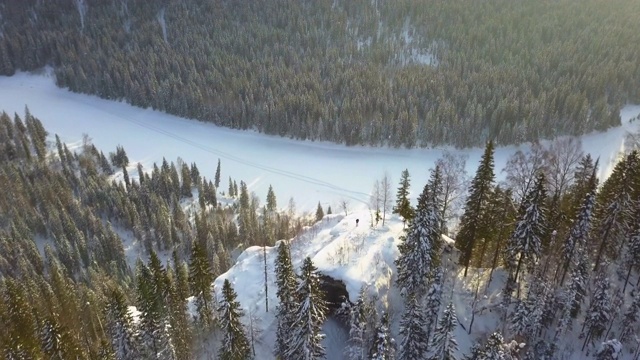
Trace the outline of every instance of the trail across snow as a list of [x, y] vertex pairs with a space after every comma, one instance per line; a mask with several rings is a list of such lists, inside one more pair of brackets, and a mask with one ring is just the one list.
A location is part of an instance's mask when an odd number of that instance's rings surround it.
[[[388, 172], [395, 187], [402, 169], [409, 169], [413, 186], [411, 196], [415, 199], [428, 178], [428, 171], [445, 149], [399, 149], [360, 147], [349, 147], [323, 142], [298, 141], [246, 131], [231, 130], [206, 123], [180, 118], [157, 111], [133, 107], [125, 103], [101, 99], [97, 97], [74, 93], [56, 87], [50, 70], [38, 75], [19, 73], [11, 77], [0, 77], [0, 110], [23, 115], [26, 104], [52, 134], [58, 134], [63, 141], [73, 145], [80, 144], [83, 133], [89, 134], [96, 146], [105, 152], [114, 150], [117, 144], [124, 145], [132, 164], [141, 163], [148, 170], [154, 162], [161, 162], [163, 157], [174, 162], [179, 156], [187, 163], [196, 162], [202, 174], [212, 180], [218, 157], [222, 163], [222, 191], [226, 190], [229, 176], [238, 181], [243, 180], [252, 186], [248, 188], [264, 200], [270, 183], [274, 187], [280, 207], [285, 207], [290, 197], [295, 199], [298, 211], [314, 211], [319, 200], [324, 207], [331, 205], [336, 212], [342, 200], [348, 200], [352, 211], [365, 208], [374, 182]], [[640, 106], [626, 106], [622, 112], [622, 126], [603, 133], [582, 136], [583, 147], [595, 157], [600, 157], [603, 175], [610, 171], [611, 163], [622, 148], [625, 132], [636, 124], [629, 124], [627, 120], [640, 114]], [[501, 176], [500, 171], [517, 146], [498, 148], [495, 155], [496, 175]], [[482, 149], [452, 150], [468, 155], [467, 170], [470, 175], [475, 172]]]

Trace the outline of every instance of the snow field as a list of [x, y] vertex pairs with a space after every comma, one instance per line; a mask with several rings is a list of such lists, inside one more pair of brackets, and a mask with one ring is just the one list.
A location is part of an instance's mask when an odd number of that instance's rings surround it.
[[[150, 169], [153, 163], [161, 163], [163, 157], [170, 161], [176, 161], [179, 156], [188, 164], [197, 163], [202, 175], [213, 180], [218, 157], [222, 164], [222, 182], [220, 191], [226, 191], [229, 176], [238, 181], [245, 180], [250, 189], [263, 199], [272, 183], [281, 207], [285, 207], [288, 200], [293, 197], [300, 212], [313, 212], [319, 200], [324, 208], [330, 204], [334, 210], [343, 199], [349, 202], [350, 212], [366, 209], [374, 181], [381, 178], [386, 170], [394, 187], [402, 170], [409, 169], [413, 186], [410, 196], [415, 200], [429, 176], [428, 170], [447, 148], [455, 153], [468, 155], [466, 169], [469, 174], [474, 174], [482, 152], [480, 148], [459, 150], [442, 147], [430, 149], [395, 149], [358, 146], [350, 147], [324, 142], [299, 141], [245, 131], [232, 130], [147, 109], [137, 108], [122, 102], [101, 99], [94, 96], [73, 93], [56, 87], [50, 69], [46, 69], [40, 74], [18, 73], [11, 77], [0, 77], [0, 109], [10, 114], [23, 114], [26, 104], [34, 116], [38, 117], [51, 134], [58, 134], [64, 143], [80, 146], [83, 133], [88, 134], [96, 146], [107, 153], [120, 144], [124, 147], [134, 168], [139, 161], [145, 169]], [[622, 125], [603, 133], [594, 133], [581, 137], [584, 150], [601, 159], [601, 177], [609, 173], [620, 151], [624, 149], [624, 138], [627, 131], [636, 128], [636, 122], [628, 122], [640, 114], [640, 105], [628, 105], [621, 110]], [[503, 178], [501, 171], [510, 155], [518, 149], [525, 149], [526, 145], [497, 148], [495, 155], [495, 167], [498, 180]], [[137, 175], [132, 167], [130, 174], [132, 178]]]

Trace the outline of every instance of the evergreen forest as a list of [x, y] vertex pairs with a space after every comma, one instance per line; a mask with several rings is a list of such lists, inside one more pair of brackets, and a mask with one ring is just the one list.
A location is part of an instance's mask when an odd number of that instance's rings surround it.
[[498, 145], [515, 144], [563, 135], [577, 135], [618, 125], [621, 105], [640, 102], [640, 26], [637, 0], [478, 1], [464, 0], [303, 0], [230, 1], [226, 0], [59, 0], [0, 0], [0, 75], [52, 67], [58, 85], [72, 91], [92, 94], [236, 129], [246, 129], [297, 139], [317, 140], [354, 145], [424, 147], [447, 144], [459, 147], [482, 146], [491, 139]]
[[[472, 333], [473, 325], [459, 322], [444, 278], [453, 274], [462, 280], [478, 269], [507, 275], [496, 311], [501, 315], [497, 330], [478, 342], [467, 355], [467, 359], [534, 359], [567, 357], [564, 337], [580, 334], [573, 352], [598, 359], [638, 358], [640, 345], [636, 337], [640, 328], [640, 157], [636, 149], [622, 155], [607, 180], [597, 179], [599, 161], [583, 151], [578, 140], [568, 139], [514, 153], [504, 169], [505, 181], [495, 181], [494, 142], [488, 142], [474, 176], [463, 184], [448, 160], [438, 161], [428, 182], [423, 185], [415, 207], [407, 197], [411, 184], [409, 171], [403, 171], [391, 215], [374, 206], [378, 218], [369, 225], [374, 230], [385, 217], [399, 216], [405, 221], [392, 285], [402, 294], [403, 314], [381, 313], [379, 301], [362, 288], [355, 303], [344, 302], [341, 308], [330, 312], [317, 267], [308, 256], [294, 269], [289, 242], [309, 226], [327, 215], [320, 205], [314, 215], [297, 216], [291, 200], [288, 209], [279, 206], [272, 187], [263, 206], [243, 181], [228, 179], [228, 188], [221, 183], [223, 165], [218, 160], [214, 180], [202, 177], [196, 164], [164, 161], [147, 170], [130, 163], [125, 149], [119, 146], [107, 155], [92, 144], [89, 135], [73, 150], [47, 131], [27, 107], [23, 116], [0, 114], [0, 206], [0, 352], [5, 359], [187, 359], [200, 358], [255, 359], [256, 328], [247, 327], [247, 314], [229, 280], [213, 292], [212, 281], [231, 267], [235, 253], [253, 245], [277, 246], [275, 323], [277, 327], [273, 350], [278, 359], [320, 359], [326, 357], [321, 326], [332, 315], [348, 326], [346, 359], [459, 359], [456, 328]], [[450, 208], [455, 193], [464, 193], [459, 211]], [[455, 250], [443, 242], [442, 231], [455, 236]], [[453, 251], [457, 254], [455, 268], [445, 267]], [[457, 212], [458, 224], [451, 223], [450, 211]], [[137, 168], [138, 177], [129, 176], [127, 169]], [[392, 330], [393, 319], [398, 319], [398, 331]], [[476, 298], [483, 293], [478, 282]], [[476, 315], [476, 299], [470, 305]]]

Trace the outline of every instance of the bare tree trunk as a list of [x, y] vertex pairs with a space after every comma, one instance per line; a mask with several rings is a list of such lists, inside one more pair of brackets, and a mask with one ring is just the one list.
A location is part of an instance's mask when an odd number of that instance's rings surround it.
[[265, 307], [267, 313], [269, 308], [268, 305], [268, 283], [267, 266], [266, 245], [267, 244], [264, 244], [263, 249], [264, 269], [264, 277], [265, 297]]
[[382, 225], [385, 226], [386, 212], [389, 208], [390, 203], [391, 199], [391, 181], [389, 175], [385, 172], [384, 176], [381, 181], [382, 201], [383, 214], [382, 219]]
[[472, 328], [475, 318], [476, 310], [475, 310], [477, 303], [478, 296], [480, 284], [480, 276], [478, 273], [478, 277], [475, 290], [473, 303], [472, 306], [472, 316], [469, 327], [468, 332], [468, 334], [471, 334]]
[[622, 292], [624, 295], [630, 277], [631, 271], [632, 273], [633, 266], [629, 266], [629, 269], [626, 276], [625, 281], [625, 283]]

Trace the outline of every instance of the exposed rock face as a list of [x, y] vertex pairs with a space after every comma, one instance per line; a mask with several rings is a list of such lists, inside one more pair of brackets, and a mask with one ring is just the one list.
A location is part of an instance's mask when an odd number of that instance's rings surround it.
[[333, 315], [341, 306], [343, 302], [348, 301], [349, 295], [347, 291], [346, 286], [343, 281], [335, 279], [327, 275], [321, 274], [320, 276], [321, 284], [321, 288], [325, 295], [325, 299], [329, 310], [328, 316]]

